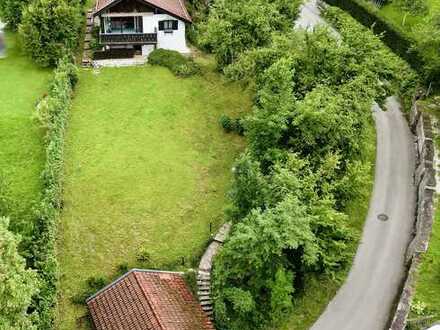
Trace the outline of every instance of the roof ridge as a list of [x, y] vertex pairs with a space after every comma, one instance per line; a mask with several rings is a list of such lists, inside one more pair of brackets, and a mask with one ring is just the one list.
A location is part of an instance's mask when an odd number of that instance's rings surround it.
[[161, 319], [159, 318], [157, 314], [146, 293], [143, 286], [141, 284], [137, 275], [138, 275], [138, 271], [133, 270], [133, 273], [137, 283], [139, 286], [153, 314], [156, 319], [159, 326], [162, 330], [166, 330], [161, 322]]

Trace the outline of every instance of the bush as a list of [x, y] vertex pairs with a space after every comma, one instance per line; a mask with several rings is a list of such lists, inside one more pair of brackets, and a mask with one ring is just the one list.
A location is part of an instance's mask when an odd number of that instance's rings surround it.
[[38, 278], [36, 272], [32, 270], [26, 269], [25, 260], [18, 254], [18, 245], [21, 238], [8, 231], [9, 219], [0, 217], [0, 312], [0, 328], [3, 330], [37, 330], [33, 323], [38, 317], [37, 313], [27, 313], [31, 303], [31, 299], [33, 295], [38, 293]]
[[213, 3], [209, 17], [207, 21], [201, 24], [200, 44], [206, 48], [212, 50], [216, 57], [219, 67], [222, 68], [234, 62], [237, 57], [244, 51], [252, 48], [265, 46], [271, 43], [273, 32], [286, 32], [293, 29], [294, 23], [301, 1], [296, 0], [292, 1], [280, 0], [273, 1], [263, 0], [250, 1], [242, 0], [231, 1], [225, 0], [220, 0]]
[[219, 120], [222, 127], [227, 133], [234, 132], [240, 135], [244, 135], [244, 128], [243, 126], [240, 118], [237, 118], [233, 119], [226, 115], [222, 115]]
[[22, 21], [19, 30], [23, 43], [24, 50], [29, 54], [34, 61], [43, 66], [55, 66], [62, 57], [67, 53], [72, 53], [77, 49], [79, 42], [79, 38], [82, 24], [81, 11], [81, 7], [75, 1], [61, 0], [35, 0], [24, 10]]
[[434, 55], [419, 46], [418, 42], [403, 31], [384, 18], [380, 17], [376, 8], [372, 6], [363, 5], [356, 0], [323, 0], [332, 6], [336, 6], [350, 13], [355, 19], [368, 28], [372, 28], [376, 35], [382, 35], [382, 40], [398, 55], [407, 61], [422, 76], [426, 83], [432, 82], [437, 88], [440, 81], [440, 56], [437, 48]]
[[178, 52], [169, 50], [161, 49], [157, 49], [150, 53], [148, 60], [150, 64], [155, 65], [163, 66], [169, 69], [177, 76], [184, 77], [188, 77], [200, 73], [200, 67], [191, 59], [184, 56]]
[[43, 188], [42, 199], [38, 207], [36, 223], [33, 238], [31, 265], [41, 274], [41, 283], [39, 295], [35, 298], [32, 307], [39, 313], [38, 329], [45, 330], [52, 329], [54, 317], [54, 308], [56, 304], [57, 292], [58, 267], [55, 255], [55, 248], [57, 221], [58, 213], [62, 206], [62, 180], [64, 153], [64, 141], [67, 125], [68, 114], [73, 89], [78, 80], [77, 69], [68, 57], [64, 57], [59, 63], [54, 73], [54, 78], [50, 86], [47, 98], [46, 135], [46, 163], [42, 174]]
[[86, 282], [86, 287], [84, 291], [83, 292], [72, 297], [71, 301], [76, 304], [79, 305], [85, 305], [86, 303], [86, 299], [88, 298], [106, 286], [108, 282], [108, 280], [102, 276], [96, 277], [92, 277], [88, 278]]
[[30, 0], [2, 0], [0, 3], [0, 16], [1, 20], [7, 24], [11, 29], [16, 30], [18, 26], [21, 21], [23, 9], [27, 6]]

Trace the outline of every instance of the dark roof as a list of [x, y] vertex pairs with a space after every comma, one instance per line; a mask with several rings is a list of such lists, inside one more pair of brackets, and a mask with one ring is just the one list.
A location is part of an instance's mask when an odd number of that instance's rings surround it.
[[[141, 2], [154, 7], [162, 10], [168, 13], [173, 16], [180, 18], [188, 22], [192, 22], [191, 16], [189, 14], [186, 8], [183, 0], [138, 0]], [[121, 0], [97, 0], [94, 12], [94, 15], [96, 15], [103, 10], [114, 4], [121, 2]]]
[[181, 273], [140, 270], [135, 268], [86, 300], [95, 326], [97, 330], [214, 330], [213, 325], [189, 289]]

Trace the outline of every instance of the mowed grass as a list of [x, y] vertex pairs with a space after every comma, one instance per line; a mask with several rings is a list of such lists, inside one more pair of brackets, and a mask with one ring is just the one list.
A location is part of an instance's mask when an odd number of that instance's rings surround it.
[[[15, 34], [6, 32], [7, 57], [0, 60], [0, 175], [8, 184], [8, 192], [12, 200], [15, 216], [11, 226], [27, 227], [25, 223], [17, 224], [18, 217], [27, 217], [34, 202], [39, 199], [41, 188], [40, 174], [45, 160], [44, 154], [43, 133], [36, 121], [31, 118], [37, 101], [47, 89], [50, 74], [50, 70], [40, 68], [35, 65], [26, 57], [22, 53]], [[14, 228], [15, 230], [24, 231], [31, 230], [28, 228]]]
[[[305, 280], [305, 287], [294, 295], [294, 309], [292, 314], [287, 321], [277, 330], [309, 330], [318, 319], [344, 282], [348, 274], [351, 267], [351, 263], [337, 273], [335, 278], [324, 276], [309, 275]], [[373, 190], [375, 161], [376, 157], [376, 140], [375, 127], [371, 125], [367, 134], [366, 147], [365, 162], [371, 165], [371, 169], [360, 194], [347, 205], [345, 212], [349, 218], [351, 227], [358, 236], [351, 244], [350, 249], [354, 259], [361, 237], [363, 228], [368, 212], [371, 195]]]
[[[147, 251], [154, 263], [171, 265], [166, 268], [189, 269], [191, 259], [200, 256], [210, 236], [210, 222], [214, 231], [222, 224], [227, 190], [231, 180], [231, 168], [235, 159], [244, 148], [244, 138], [223, 132], [219, 124], [219, 115], [226, 114], [237, 116], [251, 110], [251, 98], [235, 85], [225, 84], [217, 74], [207, 72], [202, 76], [185, 79], [176, 78], [165, 68], [146, 66], [145, 67], [104, 69], [97, 73], [90, 70], [82, 71], [73, 104], [66, 146], [64, 209], [60, 222], [58, 254], [61, 270], [61, 284], [57, 325], [59, 329], [87, 329], [78, 319], [86, 313], [85, 307], [73, 304], [71, 298], [84, 292], [86, 280], [94, 275], [113, 279], [120, 264], [128, 263], [129, 267], [142, 266], [136, 259], [140, 251]], [[186, 261], [185, 266], [178, 266], [183, 256]]]

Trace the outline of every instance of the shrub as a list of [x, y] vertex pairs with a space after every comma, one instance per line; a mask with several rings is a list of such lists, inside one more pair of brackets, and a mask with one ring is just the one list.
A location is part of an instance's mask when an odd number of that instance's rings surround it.
[[36, 272], [26, 268], [24, 258], [20, 256], [17, 250], [20, 238], [8, 230], [9, 219], [0, 217], [0, 312], [0, 328], [3, 330], [35, 330], [36, 328], [33, 324], [38, 317], [37, 313], [28, 313], [29, 308], [32, 296], [38, 293], [38, 280]]
[[176, 76], [187, 77], [200, 73], [200, 67], [191, 59], [184, 56], [178, 52], [169, 50], [161, 49], [157, 49], [150, 53], [148, 60], [150, 64], [162, 66], [166, 67], [172, 71]]
[[27, 6], [30, 0], [2, 0], [0, 3], [0, 16], [1, 20], [7, 24], [11, 29], [16, 30], [22, 18], [22, 13], [23, 9]]
[[243, 126], [240, 118], [237, 118], [233, 119], [226, 115], [222, 115], [219, 120], [222, 127], [227, 133], [234, 132], [240, 135], [244, 135], [244, 128]]
[[75, 1], [61, 0], [35, 0], [24, 10], [22, 22], [19, 29], [20, 34], [23, 41], [24, 50], [29, 54], [34, 61], [43, 66], [55, 66], [62, 57], [67, 53], [73, 53], [76, 49], [79, 42], [79, 38], [82, 22], [80, 6]]
[[39, 313], [38, 329], [47, 330], [53, 328], [54, 310], [56, 303], [58, 272], [57, 262], [55, 257], [56, 223], [58, 213], [62, 205], [62, 178], [64, 154], [64, 138], [67, 126], [68, 113], [73, 89], [78, 80], [76, 68], [68, 57], [64, 57], [59, 63], [54, 73], [54, 77], [49, 89], [47, 100], [47, 114], [45, 127], [47, 127], [46, 138], [46, 163], [42, 174], [43, 188], [42, 200], [38, 206], [36, 224], [34, 230], [31, 261], [33, 268], [37, 269], [41, 276], [40, 294], [35, 298], [32, 307]]
[[82, 293], [76, 295], [71, 299], [73, 303], [80, 305], [85, 305], [86, 301], [87, 297], [88, 298], [103, 288], [107, 285], [108, 281], [107, 279], [101, 276], [97, 277], [93, 276], [89, 278], [88, 278], [86, 282], [86, 287]]
[[[357, 20], [366, 27], [371, 28], [378, 35], [382, 35], [382, 40], [398, 55], [407, 61], [419, 73], [426, 83], [432, 82], [437, 88], [440, 81], [440, 56], [438, 50], [430, 48], [429, 52], [415, 40], [399, 28], [380, 16], [374, 6], [368, 6], [362, 4], [356, 0], [323, 0], [332, 6], [336, 6], [348, 12]], [[431, 35], [432, 31], [426, 35]]]
[[292, 29], [301, 1], [293, 1], [279, 0], [275, 1], [261, 0], [252, 1], [240, 0], [236, 1], [220, 0], [214, 2], [210, 10], [210, 14], [208, 20], [201, 24], [201, 28], [200, 44], [206, 48], [212, 50], [216, 57], [219, 67], [223, 68], [229, 64], [233, 63], [243, 51], [257, 47], [261, 47], [269, 44], [272, 38], [273, 32], [286, 32]]

